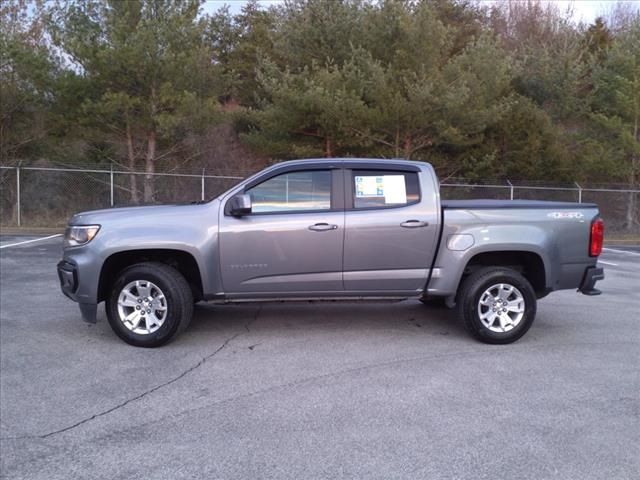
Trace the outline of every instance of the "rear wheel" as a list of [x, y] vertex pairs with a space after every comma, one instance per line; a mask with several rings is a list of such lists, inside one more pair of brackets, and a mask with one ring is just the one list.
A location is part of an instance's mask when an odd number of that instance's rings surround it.
[[470, 335], [483, 342], [494, 344], [506, 344], [516, 341], [526, 333], [531, 326], [536, 314], [536, 295], [531, 285], [526, 278], [514, 270], [502, 267], [486, 267], [475, 272], [465, 279], [460, 290], [458, 302], [458, 313]]
[[185, 329], [191, 319], [193, 311], [193, 298], [191, 290], [184, 277], [176, 269], [161, 263], [149, 262], [134, 265], [123, 270], [114, 284], [106, 304], [107, 316], [111, 327], [120, 338], [132, 345], [142, 347], [158, 347], [168, 342]]

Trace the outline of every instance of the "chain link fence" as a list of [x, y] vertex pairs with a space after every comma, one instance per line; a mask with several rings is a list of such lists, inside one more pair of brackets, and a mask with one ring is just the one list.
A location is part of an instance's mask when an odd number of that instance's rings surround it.
[[4, 227], [64, 227], [70, 216], [79, 211], [140, 204], [144, 203], [144, 188], [145, 180], [151, 186], [153, 193], [153, 203], [185, 203], [213, 198], [222, 193], [244, 178], [244, 176], [196, 174], [190, 173], [154, 173], [72, 168], [34, 167], [14, 167], [0, 166], [0, 225]]
[[[129, 205], [144, 202], [144, 184], [153, 189], [153, 203], [184, 203], [214, 198], [242, 180], [247, 175], [213, 175], [205, 173], [153, 173], [90, 169], [29, 166], [30, 167], [0, 166], [0, 226], [5, 227], [64, 227], [71, 215], [79, 211]], [[548, 200], [597, 203], [609, 232], [640, 234], [640, 189], [631, 189], [613, 185], [584, 186], [576, 183], [571, 185], [553, 185], [537, 183], [520, 184], [509, 182], [471, 183], [462, 179], [446, 179], [441, 186], [441, 196], [445, 199], [470, 199], [474, 198]]]

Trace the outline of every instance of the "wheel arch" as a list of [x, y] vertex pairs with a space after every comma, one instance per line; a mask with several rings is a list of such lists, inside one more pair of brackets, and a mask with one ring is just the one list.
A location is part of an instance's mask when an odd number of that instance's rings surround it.
[[201, 271], [195, 258], [191, 253], [183, 250], [173, 249], [152, 248], [150, 249], [137, 249], [120, 251], [112, 254], [103, 262], [99, 276], [98, 289], [98, 302], [106, 300], [110, 289], [120, 272], [127, 267], [137, 263], [150, 262], [158, 262], [166, 264], [178, 270], [185, 278], [191, 289], [195, 300], [203, 299], [203, 287]]
[[537, 252], [529, 250], [507, 250], [500, 249], [479, 252], [470, 257], [462, 271], [457, 284], [457, 291], [465, 278], [479, 269], [486, 267], [501, 267], [511, 268], [517, 271], [525, 277], [531, 284], [538, 298], [545, 296], [549, 291], [548, 284], [549, 286], [548, 277], [549, 271], [542, 256]]

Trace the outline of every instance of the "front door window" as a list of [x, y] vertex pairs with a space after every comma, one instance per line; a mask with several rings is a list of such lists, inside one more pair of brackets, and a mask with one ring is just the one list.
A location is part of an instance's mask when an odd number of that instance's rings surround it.
[[271, 178], [262, 183], [251, 188], [247, 192], [252, 198], [252, 213], [268, 213], [279, 212], [283, 213], [301, 211], [316, 211], [329, 210], [331, 206], [331, 170], [311, 170], [285, 173]]

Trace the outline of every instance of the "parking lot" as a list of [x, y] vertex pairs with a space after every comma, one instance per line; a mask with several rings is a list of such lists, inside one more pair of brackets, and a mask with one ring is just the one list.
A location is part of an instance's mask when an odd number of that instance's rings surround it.
[[60, 293], [55, 268], [61, 253], [60, 236], [27, 243], [35, 237], [2, 236], [0, 244], [1, 450], [3, 478], [56, 479], [84, 478], [127, 479], [181, 478], [232, 479], [292, 478], [459, 479], [637, 479], [640, 471], [640, 250], [607, 249], [601, 258], [607, 279], [597, 285], [605, 294], [592, 298], [569, 291], [555, 293], [539, 302], [537, 321], [523, 339], [509, 346], [490, 346], [473, 341], [448, 310], [428, 308], [415, 301], [391, 303], [307, 303], [228, 306], [198, 305], [190, 328], [174, 342], [160, 349], [138, 349], [125, 344], [110, 330], [101, 307], [97, 325], [83, 324], [77, 306]]

